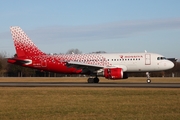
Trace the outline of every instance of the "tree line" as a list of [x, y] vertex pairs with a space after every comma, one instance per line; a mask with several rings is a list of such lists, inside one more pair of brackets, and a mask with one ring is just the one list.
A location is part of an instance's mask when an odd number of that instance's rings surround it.
[[[55, 73], [44, 71], [42, 71], [35, 69], [28, 68], [12, 64], [7, 63], [7, 59], [5, 54], [4, 53], [0, 53], [0, 76], [3, 77], [55, 77], [72, 76], [79, 76], [81, 75], [69, 74], [65, 74]], [[175, 65], [174, 68], [170, 69], [171, 70], [156, 72], [152, 72], [150, 73], [151, 77], [172, 77], [172, 76], [176, 77], [180, 77], [180, 62], [173, 61]], [[144, 77], [147, 75], [144, 72], [142, 73], [128, 73], [129, 77]], [[65, 54], [81, 54], [82, 52], [77, 49], [71, 49]], [[91, 52], [96, 54], [101, 53], [106, 53], [103, 51], [98, 51], [96, 52]]]

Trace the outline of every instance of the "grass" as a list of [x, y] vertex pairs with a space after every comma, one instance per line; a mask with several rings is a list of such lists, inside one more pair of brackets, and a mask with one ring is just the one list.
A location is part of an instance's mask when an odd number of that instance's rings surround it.
[[[52, 120], [109, 120], [133, 120], [170, 120], [168, 119], [178, 120], [180, 117], [180, 89], [176, 88], [119, 88], [115, 88], [79, 87], [14, 87], [0, 87], [0, 120], [7, 120], [11, 119], [16, 120], [34, 120], [38, 119], [47, 120], [51, 119]], [[61, 81], [69, 82], [73, 81], [82, 82], [82, 81], [86, 82], [86, 78], [0, 78], [0, 82], [6, 81], [7, 82], [13, 81], [24, 82], [43, 81], [48, 82], [48, 81], [52, 82]], [[178, 83], [180, 80], [180, 78], [154, 78], [151, 80], [158, 82], [171, 82]], [[132, 78], [122, 81], [109, 81], [102, 79], [101, 83], [102, 82], [145, 82], [145, 78]]]
[[151, 89], [139, 88], [141, 89], [133, 88], [96, 88], [66, 87], [60, 88], [56, 87], [54, 88], [50, 88], [46, 87], [42, 88], [37, 87], [33, 88], [4, 88], [0, 88], [0, 97], [1, 95], [0, 104], [0, 119], [4, 120], [9, 119], [27, 120], [36, 119], [40, 119], [47, 120], [51, 119], [72, 120], [82, 120], [86, 119], [95, 120], [107, 119], [111, 120], [118, 119], [125, 119], [152, 120], [156, 119], [163, 120], [167, 119], [167, 120], [171, 119], [175, 120], [180, 118], [180, 89]]

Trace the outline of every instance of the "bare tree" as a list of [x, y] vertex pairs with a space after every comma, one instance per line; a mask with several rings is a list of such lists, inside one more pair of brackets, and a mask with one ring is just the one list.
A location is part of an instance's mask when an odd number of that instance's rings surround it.
[[67, 51], [66, 54], [82, 54], [82, 52], [78, 49], [71, 49]]
[[0, 76], [4, 76], [4, 74], [5, 74], [7, 70], [6, 71], [7, 63], [6, 52], [2, 52], [4, 53], [0, 53]]

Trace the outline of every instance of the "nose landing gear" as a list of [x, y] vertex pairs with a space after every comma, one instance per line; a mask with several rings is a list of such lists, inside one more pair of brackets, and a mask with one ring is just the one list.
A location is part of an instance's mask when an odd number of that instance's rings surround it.
[[147, 79], [147, 83], [151, 83], [150, 75], [149, 72], [146, 72]]

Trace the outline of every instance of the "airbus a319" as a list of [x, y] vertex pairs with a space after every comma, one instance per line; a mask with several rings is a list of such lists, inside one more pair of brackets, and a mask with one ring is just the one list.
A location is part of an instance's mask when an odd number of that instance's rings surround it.
[[14, 64], [16, 64], [22, 66], [36, 69], [46, 71], [54, 72], [58, 73], [75, 74], [86, 74], [94, 77], [88, 77], [88, 83], [98, 83], [99, 81], [98, 75], [99, 76], [103, 76], [108, 79], [110, 80], [114, 80], [127, 79], [128, 77], [128, 73], [135, 72], [145, 72], [147, 76], [147, 83], [151, 83], [151, 78], [150, 80], [149, 72], [156, 71], [161, 71], [170, 69], [174, 67], [174, 64], [163, 56], [159, 54], [153, 53], [146, 53], [148, 52], [140, 53], [121, 53], [109, 54], [105, 53], [101, 54], [72, 54], [54, 55], [50, 55], [43, 52], [36, 46], [20, 27], [15, 26], [10, 28], [17, 56], [12, 58], [8, 58], [8, 62]]

